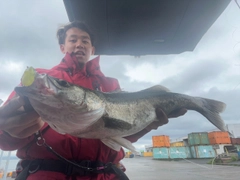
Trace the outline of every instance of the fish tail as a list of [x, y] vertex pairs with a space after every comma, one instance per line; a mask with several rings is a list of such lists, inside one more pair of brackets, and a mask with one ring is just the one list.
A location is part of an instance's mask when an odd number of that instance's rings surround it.
[[203, 99], [206, 103], [206, 108], [211, 109], [211, 111], [218, 113], [220, 113], [224, 111], [226, 107], [226, 104], [222, 102], [210, 99], [203, 98]]
[[223, 131], [227, 131], [226, 127], [224, 122], [219, 114], [220, 113], [224, 111], [226, 107], [226, 104], [222, 102], [210, 99], [202, 98], [200, 98], [202, 102], [202, 109], [200, 113], [204, 116], [213, 124], [221, 130]]

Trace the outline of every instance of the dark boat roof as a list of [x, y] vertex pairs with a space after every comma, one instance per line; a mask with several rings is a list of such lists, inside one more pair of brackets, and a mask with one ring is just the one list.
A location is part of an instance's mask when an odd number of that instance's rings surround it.
[[231, 0], [64, 0], [65, 7], [70, 21], [77, 20], [86, 22], [94, 32], [97, 38], [96, 47], [96, 54], [105, 55], [132, 55], [136, 56], [145, 55], [176, 54], [188, 51], [193, 51], [196, 46], [206, 32], [229, 4]]

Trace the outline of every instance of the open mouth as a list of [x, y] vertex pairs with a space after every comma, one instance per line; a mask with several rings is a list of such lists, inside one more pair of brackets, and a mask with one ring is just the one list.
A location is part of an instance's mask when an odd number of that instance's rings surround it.
[[84, 52], [80, 51], [73, 53], [77, 56], [84, 56], [86, 54]]
[[45, 95], [52, 95], [56, 93], [57, 91], [56, 87], [52, 85], [51, 80], [50, 82], [49, 78], [47, 74], [38, 74], [38, 75], [35, 79], [35, 81], [33, 85], [32, 89], [38, 93]]

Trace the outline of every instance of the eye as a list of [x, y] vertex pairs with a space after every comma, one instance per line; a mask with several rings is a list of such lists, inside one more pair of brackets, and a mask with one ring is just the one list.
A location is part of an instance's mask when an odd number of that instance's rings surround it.
[[70, 41], [70, 42], [74, 43], [78, 40], [72, 39], [68, 41]]
[[72, 85], [67, 82], [68, 81], [61, 80], [57, 80], [57, 83], [61, 86], [66, 87], [70, 87]]

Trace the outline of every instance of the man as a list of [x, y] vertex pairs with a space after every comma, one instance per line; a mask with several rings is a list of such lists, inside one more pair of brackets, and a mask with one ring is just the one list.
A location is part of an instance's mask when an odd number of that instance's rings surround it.
[[[0, 108], [0, 128], [1, 132], [0, 139], [0, 148], [3, 150], [17, 150], [17, 156], [22, 160], [19, 165], [19, 179], [37, 180], [44, 179], [44, 180], [53, 179], [61, 180], [66, 179], [82, 179], [86, 180], [95, 179], [93, 180], [127, 179], [123, 172], [116, 167], [119, 165], [120, 160], [124, 158], [124, 153], [122, 149], [118, 152], [111, 149], [105, 145], [98, 139], [83, 139], [67, 135], [63, 135], [56, 132], [49, 127], [47, 123], [44, 123], [35, 111], [27, 111], [23, 108], [26, 103], [22, 97], [19, 97], [13, 92], [4, 106]], [[94, 38], [91, 32], [85, 24], [78, 22], [72, 22], [67, 25], [62, 27], [58, 30], [57, 35], [61, 51], [65, 56], [60, 64], [49, 70], [43, 69], [36, 69], [40, 73], [46, 73], [54, 77], [88, 88], [105, 92], [115, 91], [121, 89], [116, 79], [105, 77], [100, 70], [99, 63], [99, 57], [89, 61], [91, 55], [93, 55], [95, 50], [94, 45]], [[132, 142], [136, 141], [150, 130], [155, 129], [164, 124], [168, 123], [168, 118], [161, 109], [155, 109], [160, 122], [155, 122], [151, 124], [146, 128], [140, 132], [126, 138]], [[177, 112], [173, 112], [171, 116], [177, 116], [185, 114], [186, 110], [182, 109]], [[34, 135], [38, 130], [41, 135], [36, 136]], [[44, 142], [39, 144], [39, 137]]]

